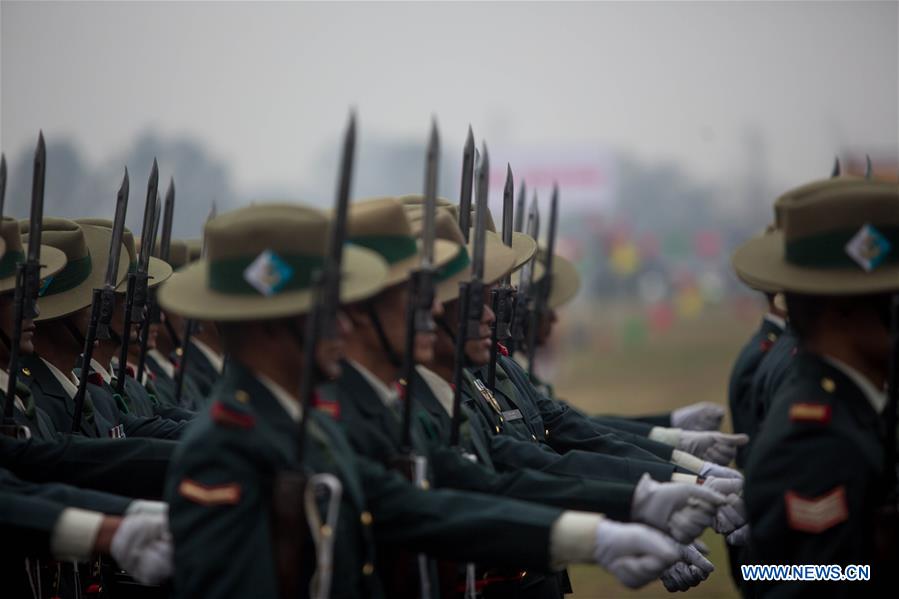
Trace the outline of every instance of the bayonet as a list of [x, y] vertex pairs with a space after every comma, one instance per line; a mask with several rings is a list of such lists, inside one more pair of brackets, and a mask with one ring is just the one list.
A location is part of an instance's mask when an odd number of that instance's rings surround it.
[[[526, 262], [522, 268], [519, 281], [519, 286], [515, 298], [511, 336], [511, 343], [510, 354], [526, 345], [527, 324], [530, 320], [530, 313], [533, 307], [533, 283], [535, 256]], [[536, 191], [528, 211], [526, 230], [526, 234], [536, 240], [539, 233], [539, 216]]]
[[116, 381], [116, 389], [119, 394], [124, 394], [124, 390], [127, 362], [132, 326], [136, 323], [141, 323], [145, 317], [148, 289], [148, 268], [151, 249], [147, 242], [152, 238], [152, 229], [154, 225], [158, 192], [158, 161], [154, 159], [148, 183], [141, 237], [142, 242], [138, 257], [136, 271], [129, 273], [126, 294], [126, 310], [124, 316], [124, 325], [122, 333], [121, 346]]
[[462, 232], [465, 243], [469, 243], [470, 216], [472, 189], [476, 150], [471, 126], [469, 125], [468, 132], [463, 152], [461, 183], [459, 210], [459, 225]]
[[831, 173], [831, 178], [835, 178], [841, 175], [841, 167], [839, 157], [835, 156], [833, 167]]
[[46, 144], [41, 130], [39, 137], [33, 163], [32, 195], [27, 255], [24, 262], [19, 262], [16, 267], [16, 286], [14, 294], [14, 309], [13, 332], [10, 342], [10, 356], [7, 368], [8, 380], [3, 417], [3, 433], [12, 436], [28, 435], [27, 428], [16, 426], [14, 419], [14, 410], [23, 320], [35, 318], [38, 314], [36, 302], [40, 286], [40, 266], [39, 257], [42, 228], [46, 163]]
[[871, 180], [873, 175], [873, 171], [872, 162], [870, 155], [866, 153], [865, 159], [866, 165], [864, 177], [867, 180]]
[[526, 199], [526, 185], [523, 179], [520, 184], [514, 215], [514, 232], [523, 232]]
[[161, 240], [159, 246], [159, 258], [164, 261], [169, 262], [170, 258], [171, 244], [171, 239], [175, 201], [175, 188], [173, 178], [170, 178], [170, 182], [165, 196], [163, 216], [161, 236]]

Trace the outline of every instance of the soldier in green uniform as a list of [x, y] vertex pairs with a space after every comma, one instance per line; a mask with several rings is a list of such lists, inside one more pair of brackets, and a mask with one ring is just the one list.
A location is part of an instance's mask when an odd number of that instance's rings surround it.
[[[179, 448], [167, 493], [171, 506], [171, 524], [176, 550], [175, 596], [237, 597], [278, 595], [271, 539], [271, 485], [276, 473], [297, 460], [296, 420], [309, 417], [304, 467], [336, 476], [344, 486], [336, 528], [330, 528], [334, 551], [332, 597], [383, 596], [374, 546], [429, 553], [442, 558], [547, 569], [575, 561], [599, 562], [629, 584], [639, 587], [681, 557], [678, 545], [660, 533], [639, 525], [615, 523], [600, 516], [445, 490], [423, 490], [372, 461], [355, 455], [337, 425], [318, 409], [303, 415], [295, 389], [300, 388], [304, 318], [312, 302], [311, 271], [323, 262], [328, 221], [321, 212], [295, 205], [256, 205], [216, 217], [206, 224], [207, 257], [176, 274], [159, 292], [161, 306], [186, 317], [203, 316], [218, 323], [231, 361], [207, 411], [199, 416]], [[387, 274], [382, 259], [353, 245], [344, 250], [341, 302], [359, 302], [379, 291]], [[340, 341], [317, 348], [318, 368], [334, 376], [349, 324], [340, 318]], [[305, 582], [309, 580], [316, 560], [309, 554], [297, 565]]]
[[747, 242], [734, 257], [734, 268], [743, 280], [760, 282], [785, 290], [789, 319], [799, 338], [799, 350], [785, 379], [777, 391], [747, 464], [746, 499], [751, 525], [750, 560], [753, 564], [871, 564], [871, 582], [769, 582], [754, 589], [766, 596], [787, 597], [825, 594], [829, 596], [884, 596], [895, 591], [897, 555], [879, 555], [875, 538], [878, 527], [876, 513], [885, 496], [884, 425], [882, 414], [886, 401], [884, 390], [890, 354], [889, 325], [890, 296], [899, 290], [899, 240], [895, 233], [899, 224], [899, 185], [845, 178], [814, 182], [788, 192], [776, 201], [780, 231]]
[[[145, 370], [144, 380], [139, 382], [135, 379], [140, 345], [138, 338], [138, 327], [136, 322], [131, 331], [123, 331], [126, 302], [127, 278], [116, 286], [116, 298], [115, 309], [110, 327], [111, 338], [98, 340], [91, 369], [102, 377], [95, 391], [115, 395], [112, 389], [115, 385], [113, 375], [118, 376], [118, 364], [125, 335], [129, 335], [129, 361], [126, 366], [126, 376], [123, 393], [119, 405], [133, 415], [146, 418], [156, 415], [168, 420], [181, 421], [192, 419], [193, 413], [178, 406], [164, 403], [148, 391], [147, 384], [149, 377]], [[172, 269], [166, 262], [150, 256], [148, 266], [148, 288], [152, 290], [157, 288], [171, 275]], [[122, 244], [128, 254], [128, 268], [131, 272], [137, 268], [137, 253], [133, 236], [130, 230], [125, 228], [122, 235]], [[84, 228], [94, 227], [112, 230], [112, 221], [100, 218], [82, 218], [75, 221]]]
[[[357, 452], [390, 465], [402, 450], [400, 399], [396, 391], [405, 331], [405, 311], [408, 300], [407, 278], [420, 262], [420, 254], [410, 242], [413, 235], [399, 204], [388, 199], [357, 203], [348, 220], [350, 241], [370, 248], [392, 261], [388, 288], [364, 303], [346, 308], [355, 332], [347, 344], [348, 362], [344, 364], [338, 381], [323, 395], [332, 395], [338, 403], [340, 423]], [[637, 520], [653, 525], [687, 542], [711, 522], [724, 497], [697, 487], [659, 486], [647, 481], [636, 490], [632, 483], [588, 481], [576, 476], [558, 477], [527, 469], [497, 475], [489, 457], [483, 458], [484, 469], [455, 451], [446, 451], [445, 423], [447, 414], [438, 401], [437, 409], [445, 413], [435, 419], [424, 405], [417, 409], [413, 424], [413, 446], [418, 454], [428, 457], [435, 486], [483, 492], [569, 508], [600, 511], [621, 520]], [[457, 223], [447, 211], [441, 210], [436, 219], [437, 239], [435, 265], [440, 267], [441, 282], [436, 291], [435, 307], [440, 315], [442, 302], [458, 294], [457, 275], [470, 276], [469, 260]], [[485, 283], [493, 284], [514, 266], [515, 254], [495, 236], [490, 236], [485, 257]], [[432, 405], [430, 386], [438, 383], [424, 381], [431, 374], [424, 365], [433, 362], [432, 342], [427, 338], [416, 343], [416, 359], [423, 364], [411, 389], [417, 406], [423, 398]], [[530, 575], [514, 577], [514, 594], [532, 597], [561, 596], [561, 592], [554, 578]], [[634, 498], [655, 495], [658, 509], [646, 513]], [[706, 505], [698, 510], [686, 509], [687, 503], [701, 495]], [[397, 247], [405, 243], [410, 249], [402, 259]], [[674, 530], [667, 515], [686, 526]], [[487, 577], [497, 582], [497, 575]]]
[[[77, 380], [73, 371], [81, 354], [88, 324], [92, 290], [103, 285], [112, 231], [107, 228], [85, 225], [63, 219], [46, 218], [43, 239], [46, 243], [63, 251], [67, 258], [66, 267], [44, 287], [39, 299], [40, 314], [36, 320], [38, 329], [35, 338], [36, 352], [25, 354], [23, 361], [25, 367], [20, 374], [22, 382], [29, 386], [38, 404], [48, 412], [57, 432], [66, 433], [71, 431]], [[112, 392], [103, 376], [104, 370], [97, 360], [88, 383], [82, 427], [82, 433], [89, 437], [112, 438], [131, 436], [178, 439], [186, 425], [162, 417], [136, 411], [129, 395], [121, 396]], [[124, 277], [128, 267], [127, 255], [123, 246], [119, 276]], [[102, 343], [95, 351], [100, 358]]]

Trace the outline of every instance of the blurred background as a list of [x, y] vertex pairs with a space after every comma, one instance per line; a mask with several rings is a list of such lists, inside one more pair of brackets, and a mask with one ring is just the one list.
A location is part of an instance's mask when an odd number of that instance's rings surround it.
[[[206, 2], [48, 3], [0, 2], [0, 143], [11, 168], [5, 213], [27, 217], [34, 143], [41, 128], [49, 145], [45, 213], [62, 216], [111, 215], [124, 166], [131, 172], [130, 228], [138, 230], [150, 165], [158, 157], [163, 183], [173, 176], [178, 191], [174, 235], [197, 238], [213, 200], [221, 211], [255, 200], [294, 200], [328, 207], [333, 197], [340, 139], [350, 107], [356, 107], [360, 125], [354, 198], [419, 192], [423, 185], [425, 143], [431, 119], [436, 118], [442, 136], [441, 195], [458, 200], [462, 144], [470, 124], [479, 143], [486, 140], [492, 166], [491, 199], [497, 222], [506, 163], [546, 209], [553, 181], [562, 189], [559, 251], [575, 261], [583, 281], [579, 296], [561, 312], [553, 344], [542, 354], [539, 371], [554, 382], [560, 395], [589, 410], [628, 413], [656, 412], [700, 400], [724, 402], [730, 363], [760, 317], [761, 303], [730, 274], [729, 255], [738, 243], [761, 230], [771, 219], [770, 205], [781, 191], [828, 174], [837, 155], [845, 170], [860, 173], [869, 154], [877, 177], [895, 178], [899, 172], [899, 6], [896, 2], [320, 3]], [[592, 567], [572, 570], [576, 597], [619, 597], [626, 592]], [[691, 596], [734, 597], [720, 540], [708, 538], [719, 570]], [[658, 583], [640, 592], [647, 597], [667, 594]]]

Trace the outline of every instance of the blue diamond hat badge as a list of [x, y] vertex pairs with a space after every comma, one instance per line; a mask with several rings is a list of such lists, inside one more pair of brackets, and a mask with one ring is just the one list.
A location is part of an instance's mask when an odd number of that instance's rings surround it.
[[883, 262], [892, 249], [891, 242], [872, 225], [866, 223], [850, 240], [845, 247], [846, 252], [865, 272], [870, 272]]
[[294, 274], [294, 269], [275, 253], [270, 250], [265, 250], [243, 271], [243, 279], [263, 295], [268, 297], [277, 293], [290, 281]]

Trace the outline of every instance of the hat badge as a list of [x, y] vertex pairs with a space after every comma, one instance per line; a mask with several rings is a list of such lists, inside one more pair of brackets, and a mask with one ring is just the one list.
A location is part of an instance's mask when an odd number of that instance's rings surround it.
[[266, 297], [276, 294], [290, 281], [294, 274], [294, 269], [275, 253], [270, 250], [265, 250], [245, 269], [243, 274], [244, 278], [249, 284]]
[[845, 247], [846, 252], [865, 272], [870, 272], [883, 262], [892, 249], [891, 242], [871, 224], [865, 224], [850, 240]]

